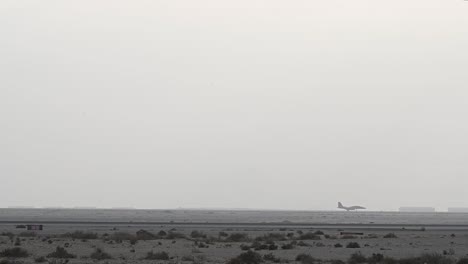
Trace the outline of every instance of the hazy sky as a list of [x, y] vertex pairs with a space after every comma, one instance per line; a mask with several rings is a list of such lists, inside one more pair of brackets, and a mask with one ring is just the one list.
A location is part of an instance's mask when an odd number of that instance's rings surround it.
[[455, 206], [468, 206], [468, 10], [468, 2], [461, 0], [234, 0], [168, 0], [128, 1], [118, 0], [42, 1], [1, 0], [0, 6], [0, 207], [24, 205], [41, 206], [78, 206], [159, 208], [196, 207], [305, 209], [332, 209], [339, 200], [346, 204], [362, 204], [373, 210], [396, 209], [400, 206], [434, 206], [440, 209]]

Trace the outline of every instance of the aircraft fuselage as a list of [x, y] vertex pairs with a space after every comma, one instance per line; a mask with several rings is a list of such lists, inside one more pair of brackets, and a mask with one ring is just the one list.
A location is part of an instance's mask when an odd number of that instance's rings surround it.
[[347, 207], [342, 205], [340, 201], [338, 204], [338, 209], [343, 209], [347, 211], [353, 211], [362, 209], [366, 209], [365, 207], [359, 206], [353, 206]]

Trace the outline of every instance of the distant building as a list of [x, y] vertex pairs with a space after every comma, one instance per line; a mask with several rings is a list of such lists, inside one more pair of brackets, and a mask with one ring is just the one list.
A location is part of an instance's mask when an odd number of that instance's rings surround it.
[[448, 208], [448, 212], [459, 213], [468, 213], [468, 207], [451, 207], [453, 208]]
[[42, 231], [43, 229], [43, 225], [26, 225], [27, 229], [27, 230], [34, 231]]
[[435, 208], [431, 207], [400, 207], [399, 210], [401, 212], [435, 212]]

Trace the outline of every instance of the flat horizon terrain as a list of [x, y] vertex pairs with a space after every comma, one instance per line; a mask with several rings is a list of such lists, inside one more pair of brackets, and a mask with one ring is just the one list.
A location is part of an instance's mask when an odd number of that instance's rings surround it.
[[[87, 209], [0, 209], [0, 251], [19, 247], [27, 251], [28, 256], [24, 258], [2, 258], [9, 263], [33, 263], [40, 260], [50, 263], [88, 263], [92, 262], [117, 263], [224, 263], [250, 250], [262, 258], [265, 263], [309, 263], [306, 261], [296, 260], [300, 254], [307, 254], [326, 263], [339, 263], [330, 260], [347, 262], [351, 255], [358, 252], [369, 258], [374, 254], [397, 259], [418, 257], [423, 254], [436, 254], [454, 261], [468, 256], [468, 214], [375, 212], [275, 211], [228, 211], [206, 210], [111, 210]], [[65, 249], [71, 255], [66, 259], [58, 259], [50, 255], [58, 247]], [[42, 223], [45, 228], [41, 231], [27, 231], [22, 224]]]
[[0, 210], [0, 222], [89, 222], [152, 223], [227, 223], [260, 224], [309, 224], [330, 225], [349, 224], [376, 225], [442, 225], [447, 226], [468, 225], [468, 213], [448, 213], [444, 212], [426, 213], [394, 212], [354, 211], [350, 212], [342, 211], [265, 211], [243, 210], [192, 210], [184, 209], [162, 210], [128, 209], [20, 209], [9, 208]]

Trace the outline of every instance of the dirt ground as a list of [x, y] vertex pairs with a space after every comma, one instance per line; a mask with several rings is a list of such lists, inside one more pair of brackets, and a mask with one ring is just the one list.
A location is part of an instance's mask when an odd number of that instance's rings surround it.
[[[34, 263], [40, 257], [51, 263], [92, 263], [96, 262], [111, 263], [225, 263], [230, 259], [244, 252], [249, 248], [263, 256], [269, 254], [274, 255], [280, 263], [296, 263], [296, 257], [300, 254], [309, 254], [315, 258], [326, 260], [347, 260], [352, 253], [360, 252], [367, 256], [378, 253], [385, 256], [397, 258], [418, 256], [424, 253], [438, 253], [457, 258], [468, 256], [468, 231], [442, 230], [363, 229], [355, 228], [349, 230], [328, 228], [324, 229], [301, 227], [283, 227], [257, 226], [253, 227], [229, 226], [180, 226], [174, 225], [142, 226], [122, 225], [118, 226], [106, 225], [46, 225], [43, 231], [31, 232], [11, 224], [5, 224], [0, 227], [0, 252], [6, 249], [17, 247], [27, 250], [29, 257], [14, 260], [26, 263]], [[59, 247], [76, 256], [67, 260], [47, 257]], [[145, 260], [149, 252], [157, 253], [166, 252], [170, 260]], [[110, 259], [97, 260], [90, 257], [98, 248], [109, 255]], [[356, 242], [360, 248], [346, 248], [352, 242]], [[83, 233], [73, 233], [79, 230]]]

